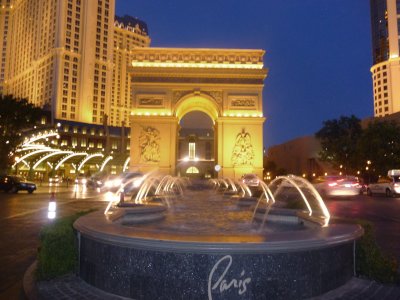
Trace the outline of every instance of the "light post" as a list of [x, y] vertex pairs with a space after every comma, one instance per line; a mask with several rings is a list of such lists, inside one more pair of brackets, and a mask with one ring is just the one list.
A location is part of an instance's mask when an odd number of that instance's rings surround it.
[[367, 167], [366, 165], [365, 169], [368, 175], [368, 184], [369, 184], [371, 180], [370, 179], [370, 174], [371, 176], [369, 169], [370, 169], [370, 165], [373, 163], [369, 160], [367, 160]]
[[15, 172], [17, 176], [18, 174], [18, 162], [19, 158], [17, 155], [15, 158]]

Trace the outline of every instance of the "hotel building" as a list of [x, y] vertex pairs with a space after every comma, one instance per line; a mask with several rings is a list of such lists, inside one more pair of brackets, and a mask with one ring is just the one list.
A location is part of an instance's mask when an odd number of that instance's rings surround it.
[[371, 12], [372, 45], [373, 55], [373, 65], [371, 69], [373, 83], [374, 105], [374, 117], [383, 117], [400, 111], [400, 59], [399, 55], [400, 33], [400, 0], [370, 0]]
[[[119, 17], [115, 15], [115, 0], [0, 0], [0, 61], [0, 93], [13, 95], [18, 98], [26, 98], [32, 103], [50, 112], [51, 118], [50, 122], [54, 125], [62, 123], [59, 128], [60, 138], [52, 142], [52, 146], [62, 150], [84, 151], [88, 153], [99, 151], [114, 156], [113, 167], [120, 167], [129, 155], [129, 117], [131, 109], [131, 95], [129, 74], [127, 70], [132, 60], [132, 49], [136, 47], [148, 47], [151, 41], [148, 33], [147, 24], [133, 17], [127, 16]], [[46, 174], [50, 170], [39, 167], [33, 171], [39, 170]], [[117, 163], [116, 152], [122, 158]], [[67, 169], [64, 176], [70, 176]], [[21, 164], [20, 171], [25, 167]], [[39, 158], [33, 157], [33, 162]]]
[[130, 97], [130, 88], [128, 74], [126, 70], [130, 61], [130, 51], [135, 47], [148, 47], [150, 43], [146, 24], [132, 17], [114, 17], [115, 0], [65, 0], [61, 1], [51, 0], [1, 0], [0, 21], [1, 66], [0, 71], [0, 91], [4, 94], [12, 94], [17, 97], [26, 98], [35, 105], [51, 109], [53, 119], [64, 120], [93, 124], [103, 124], [105, 115], [109, 116], [108, 125], [115, 126], [129, 125]]

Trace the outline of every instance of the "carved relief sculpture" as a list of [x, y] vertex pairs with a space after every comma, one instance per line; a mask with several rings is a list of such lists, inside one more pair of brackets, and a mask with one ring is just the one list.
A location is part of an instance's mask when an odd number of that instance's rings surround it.
[[138, 94], [136, 95], [137, 101], [137, 107], [142, 108], [153, 108], [153, 107], [157, 108], [164, 107], [164, 101], [165, 97], [164, 95], [150, 94]]
[[235, 95], [233, 96], [228, 96], [229, 102], [229, 108], [232, 109], [257, 109], [258, 97], [256, 96], [239, 96]]
[[148, 98], [141, 98], [139, 101], [139, 105], [142, 106], [161, 106], [162, 104], [162, 99]]
[[233, 100], [231, 103], [232, 106], [241, 107], [254, 107], [255, 105], [255, 101], [251, 99], [235, 99], [237, 100]]
[[160, 137], [160, 132], [156, 128], [150, 127], [142, 127], [141, 133], [139, 137], [139, 142], [141, 161], [146, 162], [153, 162], [155, 163], [160, 161], [160, 147], [159, 143]]
[[244, 127], [241, 132], [236, 136], [235, 144], [232, 152], [232, 156], [231, 160], [233, 165], [234, 166], [253, 165], [254, 156], [254, 152], [253, 147], [251, 141], [251, 137], [249, 133], [245, 131]]

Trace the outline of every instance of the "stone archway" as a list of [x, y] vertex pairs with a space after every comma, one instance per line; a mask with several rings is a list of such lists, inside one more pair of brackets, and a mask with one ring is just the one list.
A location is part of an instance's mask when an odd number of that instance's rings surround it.
[[263, 50], [188, 49], [155, 48], [139, 48], [133, 50], [133, 59], [130, 71], [132, 95], [131, 134], [131, 156], [130, 169], [145, 172], [156, 171], [176, 175], [179, 120], [190, 111], [202, 111], [214, 121], [214, 151], [215, 155], [214, 162], [222, 167], [217, 176], [237, 178], [246, 173], [255, 173], [262, 177], [263, 163], [263, 124], [265, 120], [262, 111], [262, 96], [263, 82], [268, 72], [263, 67]]
[[[215, 137], [215, 120], [212, 116], [212, 114], [208, 114], [202, 109], [196, 109], [197, 105], [191, 105], [192, 109], [188, 109], [182, 117], [179, 117], [179, 129], [177, 152], [176, 174], [179, 176], [184, 176], [196, 178], [210, 178], [215, 177], [215, 155], [216, 145], [214, 137]], [[192, 172], [190, 171], [196, 168], [198, 172]]]

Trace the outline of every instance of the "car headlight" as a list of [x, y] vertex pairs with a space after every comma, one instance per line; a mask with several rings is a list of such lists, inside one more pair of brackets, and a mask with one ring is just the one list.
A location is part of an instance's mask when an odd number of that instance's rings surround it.
[[143, 182], [143, 178], [138, 178], [140, 179], [137, 179], [133, 181], [133, 185], [135, 188], [139, 187], [142, 183]]

